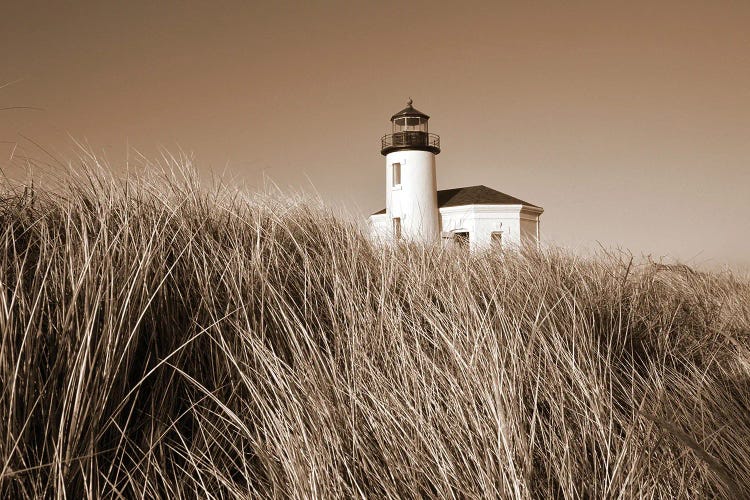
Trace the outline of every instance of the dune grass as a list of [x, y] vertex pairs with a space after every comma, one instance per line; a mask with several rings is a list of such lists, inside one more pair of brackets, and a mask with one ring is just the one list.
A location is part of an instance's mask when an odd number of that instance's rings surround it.
[[750, 286], [745, 279], [632, 260], [626, 253], [585, 258], [558, 251], [469, 255], [433, 247], [372, 245], [360, 227], [307, 200], [243, 195], [229, 189], [201, 190], [192, 173], [180, 169], [159, 179], [113, 179], [101, 173], [74, 174], [52, 190], [4, 184], [0, 190], [0, 491], [3, 498], [80, 497], [170, 498], [251, 497], [621, 498], [742, 497], [750, 488]]

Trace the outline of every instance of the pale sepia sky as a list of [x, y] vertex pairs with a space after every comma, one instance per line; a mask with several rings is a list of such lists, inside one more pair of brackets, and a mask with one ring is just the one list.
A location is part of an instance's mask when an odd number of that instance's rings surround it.
[[193, 152], [203, 173], [228, 171], [252, 186], [261, 186], [264, 173], [283, 187], [314, 187], [333, 204], [344, 203], [365, 215], [384, 206], [384, 161], [379, 152], [379, 137], [388, 131], [388, 118], [412, 96], [416, 108], [432, 116], [431, 130], [441, 135], [443, 151], [438, 158], [438, 188], [483, 184], [544, 207], [541, 225], [543, 240], [578, 249], [619, 246], [658, 258], [667, 255], [697, 266], [750, 268], [750, 1], [600, 2], [240, 2], [3, 2], [0, 24], [0, 85], [0, 107], [31, 106], [40, 110], [0, 110], [0, 166], [11, 178], [23, 175], [18, 159], [25, 154], [44, 157], [26, 138], [64, 157], [71, 149], [70, 135], [117, 162], [129, 144], [150, 156], [163, 147]]

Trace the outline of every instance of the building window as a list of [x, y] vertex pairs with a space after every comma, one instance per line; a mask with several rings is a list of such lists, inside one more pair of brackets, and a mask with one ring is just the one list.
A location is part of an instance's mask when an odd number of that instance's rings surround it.
[[465, 231], [461, 232], [453, 232], [453, 243], [456, 248], [464, 248], [468, 249], [469, 245], [469, 231]]
[[491, 245], [495, 248], [500, 248], [502, 245], [502, 232], [498, 231], [495, 231], [491, 233]]
[[401, 164], [399, 163], [393, 163], [392, 166], [392, 185], [393, 187], [397, 187], [401, 185]]
[[396, 217], [392, 219], [393, 225], [393, 232], [394, 240], [400, 240], [401, 238], [401, 218]]

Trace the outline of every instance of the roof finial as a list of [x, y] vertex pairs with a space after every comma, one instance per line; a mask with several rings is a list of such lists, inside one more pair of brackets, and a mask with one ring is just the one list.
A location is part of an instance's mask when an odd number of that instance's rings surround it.
[[408, 108], [409, 107], [412, 107], [413, 102], [410, 96], [407, 103]]

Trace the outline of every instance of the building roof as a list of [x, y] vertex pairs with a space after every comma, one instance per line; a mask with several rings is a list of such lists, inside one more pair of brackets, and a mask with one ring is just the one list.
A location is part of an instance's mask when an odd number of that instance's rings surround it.
[[407, 107], [395, 114], [391, 116], [391, 121], [395, 120], [396, 118], [409, 116], [410, 117], [420, 117], [425, 119], [429, 119], [429, 116], [415, 109], [412, 105], [413, 100], [409, 99], [407, 103]]
[[[472, 186], [443, 190], [439, 190], [437, 193], [438, 208], [471, 205], [523, 205], [536, 208], [542, 208], [522, 200], [498, 191], [483, 185]], [[373, 214], [374, 215], [387, 213], [385, 208]]]
[[472, 186], [438, 191], [438, 208], [478, 204], [483, 205], [495, 205], [499, 204], [504, 205], [524, 205], [539, 208], [532, 204], [483, 185]]

